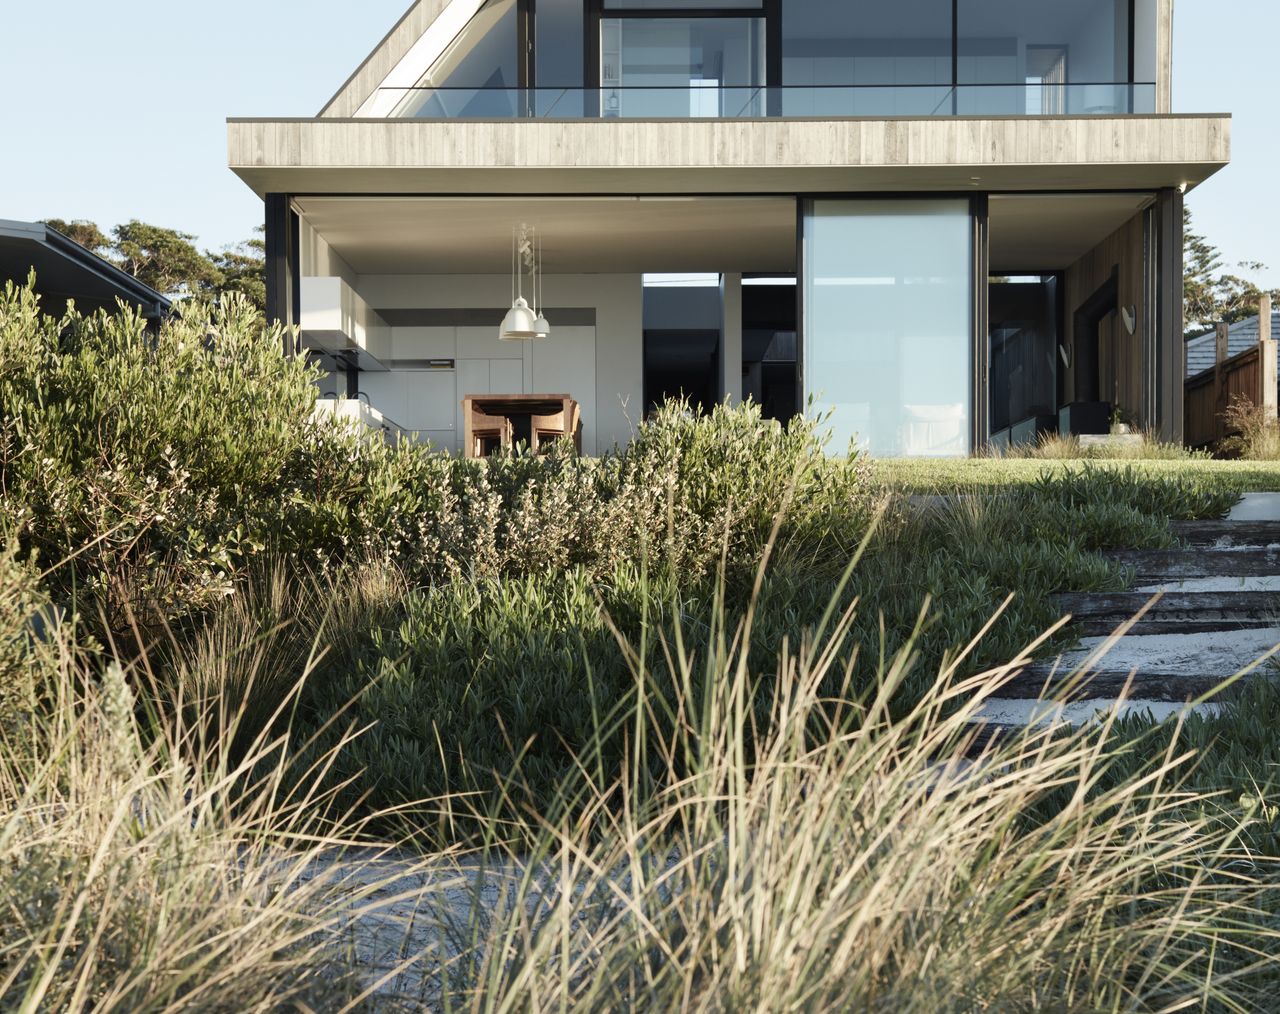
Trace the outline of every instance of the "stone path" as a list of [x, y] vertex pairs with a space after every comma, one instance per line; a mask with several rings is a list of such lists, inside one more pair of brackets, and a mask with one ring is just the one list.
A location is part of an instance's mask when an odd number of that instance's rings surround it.
[[[1178, 522], [1172, 526], [1182, 548], [1161, 552], [1119, 552], [1110, 555], [1135, 573], [1133, 587], [1127, 592], [1061, 595], [1059, 602], [1081, 636], [1078, 648], [1028, 667], [981, 710], [980, 719], [996, 728], [1063, 719], [1076, 725], [1114, 707], [1128, 685], [1129, 691], [1120, 711], [1148, 711], [1158, 719], [1174, 715], [1227, 678], [1249, 668], [1280, 646], [1280, 494], [1251, 494], [1224, 521]], [[1269, 661], [1255, 667], [1250, 677], [1276, 672]]]

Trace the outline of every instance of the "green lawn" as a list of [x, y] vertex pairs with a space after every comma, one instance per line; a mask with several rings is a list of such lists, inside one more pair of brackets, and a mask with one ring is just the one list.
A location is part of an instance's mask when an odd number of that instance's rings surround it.
[[1129, 470], [1140, 477], [1188, 480], [1207, 488], [1233, 490], [1237, 492], [1280, 491], [1280, 462], [1195, 460], [1142, 460], [1124, 459], [1070, 460], [1020, 459], [917, 459], [872, 459], [870, 463], [875, 477], [895, 488], [907, 493], [930, 493], [1021, 485], [1033, 482], [1047, 473], [1057, 475], [1086, 468], [1122, 472]]

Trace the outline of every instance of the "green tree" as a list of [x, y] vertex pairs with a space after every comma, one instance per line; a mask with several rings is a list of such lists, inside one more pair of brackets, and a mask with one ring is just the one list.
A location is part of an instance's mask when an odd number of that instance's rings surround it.
[[236, 292], [243, 293], [258, 310], [265, 311], [266, 303], [265, 270], [265, 241], [256, 237], [216, 253], [209, 253], [210, 260], [220, 275], [213, 294]]
[[44, 224], [61, 233], [92, 252], [100, 254], [112, 247], [112, 241], [94, 222], [86, 220], [73, 220], [69, 221], [55, 218], [42, 220]]
[[[1187, 336], [1199, 335], [1221, 320], [1230, 323], [1257, 315], [1261, 298], [1266, 292], [1250, 278], [1267, 271], [1266, 265], [1255, 261], [1240, 262], [1236, 266], [1243, 274], [1234, 274], [1223, 270], [1222, 253], [1204, 237], [1193, 230], [1190, 208], [1184, 207], [1184, 320]], [[1276, 304], [1280, 306], [1280, 288], [1269, 292]]]
[[160, 292], [170, 295], [188, 295], [217, 286], [220, 273], [211, 259], [194, 245], [193, 235], [132, 220], [113, 229], [115, 259], [120, 267]]
[[165, 294], [179, 296], [199, 294], [215, 298], [227, 293], [243, 293], [259, 311], [265, 310], [265, 244], [260, 235], [217, 252], [198, 250], [192, 235], [134, 220], [115, 227], [108, 235], [93, 221], [49, 218], [44, 223]]

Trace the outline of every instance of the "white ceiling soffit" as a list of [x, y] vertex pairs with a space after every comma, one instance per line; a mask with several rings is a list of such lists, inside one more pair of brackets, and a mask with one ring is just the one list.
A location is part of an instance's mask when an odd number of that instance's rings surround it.
[[450, 0], [446, 7], [358, 109], [354, 115], [358, 118], [386, 118], [395, 108], [403, 97], [393, 90], [413, 88], [480, 10], [486, 0]]
[[992, 272], [1003, 274], [1032, 270], [1058, 270], [1067, 268], [1124, 225], [1154, 200], [1153, 195], [1142, 193], [1094, 194], [997, 195], [990, 198], [990, 259]]
[[535, 198], [301, 197], [296, 202], [306, 221], [357, 274], [501, 274], [510, 272], [512, 227], [524, 222], [537, 227], [547, 274], [606, 273], [769, 272], [785, 274], [796, 270], [796, 212], [793, 198]]

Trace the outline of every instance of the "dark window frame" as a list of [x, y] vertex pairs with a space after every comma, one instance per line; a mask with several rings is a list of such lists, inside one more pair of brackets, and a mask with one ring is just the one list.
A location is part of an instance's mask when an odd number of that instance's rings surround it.
[[[600, 88], [600, 66], [601, 24], [604, 19], [736, 18], [750, 17], [755, 13], [765, 21], [766, 56], [766, 87], [769, 91], [769, 116], [780, 115], [780, 98], [775, 91], [782, 86], [783, 43], [782, 0], [761, 0], [760, 8], [632, 8], [622, 7], [605, 9], [603, 0], [584, 0], [584, 73], [583, 88], [589, 92]], [[518, 0], [518, 61], [522, 87], [531, 91], [536, 88], [536, 0]], [[960, 0], [952, 0], [951, 37], [952, 45], [950, 86], [953, 93], [953, 112], [958, 109], [960, 46]], [[1127, 0], [1128, 13], [1127, 52], [1127, 81], [1114, 83], [1126, 85], [1131, 90], [1136, 84], [1136, 0]]]
[[781, 84], [782, 0], [763, 0], [758, 8], [610, 8], [606, 11], [603, 0], [585, 0], [584, 49], [584, 89], [593, 90], [601, 88], [600, 72], [601, 36], [602, 21], [606, 19], [632, 20], [709, 19], [741, 19], [755, 17], [765, 22], [766, 89], [773, 89]]

